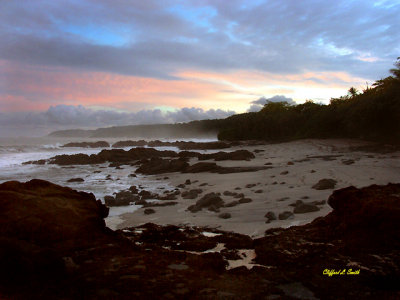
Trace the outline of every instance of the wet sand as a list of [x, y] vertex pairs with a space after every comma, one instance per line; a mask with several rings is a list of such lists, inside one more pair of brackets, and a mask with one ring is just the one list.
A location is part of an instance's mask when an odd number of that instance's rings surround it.
[[[177, 186], [189, 179], [192, 183], [180, 189], [182, 193], [195, 188], [204, 190], [196, 199], [184, 199], [179, 195], [175, 206], [155, 207], [155, 213], [148, 215], [144, 215], [144, 207], [134, 212], [121, 215], [117, 218], [108, 218], [107, 223], [108, 227], [121, 229], [150, 222], [162, 225], [171, 224], [177, 225], [181, 224], [203, 226], [241, 233], [256, 237], [263, 236], [266, 229], [277, 227], [286, 227], [305, 224], [320, 216], [324, 216], [332, 210], [327, 203], [318, 206], [320, 210], [315, 212], [296, 214], [291, 218], [286, 220], [276, 220], [266, 223], [265, 214], [270, 211], [274, 212], [276, 216], [285, 211], [293, 212], [293, 205], [298, 199], [306, 203], [311, 203], [315, 201], [327, 200], [333, 190], [351, 186], [362, 187], [374, 184], [400, 183], [400, 152], [383, 154], [348, 150], [351, 147], [365, 144], [364, 142], [349, 140], [302, 140], [293, 142], [265, 145], [232, 147], [231, 150], [247, 149], [255, 154], [256, 158], [249, 161], [218, 161], [217, 164], [223, 166], [268, 166], [272, 168], [255, 172], [234, 173], [230, 174], [202, 173], [191, 174], [169, 173], [147, 176], [151, 179], [156, 179], [168, 182], [173, 186]], [[206, 194], [212, 192], [221, 193], [221, 198], [227, 203], [238, 199], [223, 195], [224, 191], [243, 193], [244, 197], [252, 199], [251, 203], [245, 203], [232, 207], [222, 207], [219, 212], [210, 211], [205, 208], [195, 214], [186, 209]], [[317, 190], [311, 187], [323, 178], [336, 180], [337, 184], [333, 189]], [[221, 213], [230, 213], [231, 217], [225, 220], [217, 216]], [[196, 163], [198, 158], [193, 158], [189, 163]]]

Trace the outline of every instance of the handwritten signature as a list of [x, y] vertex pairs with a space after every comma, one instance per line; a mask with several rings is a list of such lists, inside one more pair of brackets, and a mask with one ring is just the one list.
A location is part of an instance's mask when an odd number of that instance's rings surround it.
[[355, 270], [351, 269], [338, 269], [340, 270], [332, 269], [324, 269], [323, 274], [323, 275], [327, 275], [330, 277], [334, 276], [335, 275], [359, 275], [360, 273], [360, 269]]

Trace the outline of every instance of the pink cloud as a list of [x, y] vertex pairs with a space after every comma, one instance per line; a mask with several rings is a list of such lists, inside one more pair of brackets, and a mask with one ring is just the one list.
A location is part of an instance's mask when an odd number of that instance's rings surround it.
[[129, 111], [137, 111], [141, 109], [149, 109], [159, 106], [165, 106], [178, 108], [187, 107], [197, 107], [205, 109], [228, 108], [239, 112], [246, 111], [250, 102], [262, 96], [270, 97], [280, 93], [301, 101], [316, 96], [328, 99], [345, 93], [350, 86], [358, 86], [365, 83], [365, 79], [353, 77], [343, 72], [307, 72], [300, 74], [290, 74], [286, 75], [263, 72], [238, 71], [229, 73], [203, 72], [192, 70], [187, 70], [174, 74], [182, 80], [168, 80], [120, 75], [101, 72], [78, 72], [59, 67], [45, 67], [24, 65], [0, 61], [1, 74], [0, 81], [4, 83], [0, 97], [0, 107], [2, 111], [24, 111], [31, 110], [42, 111], [53, 105], [63, 104], [72, 105], [83, 105], [89, 107], [111, 108]]
[[194, 106], [208, 108], [203, 106], [203, 100], [213, 98], [218, 91], [218, 86], [210, 83], [190, 80], [164, 80], [120, 75], [97, 72], [89, 72], [79, 73], [66, 69], [58, 68], [28, 67], [16, 64], [2, 64], [5, 76], [6, 94], [1, 95], [4, 110], [24, 110], [28, 107], [35, 110], [40, 110], [51, 105], [62, 104], [93, 106], [106, 106], [126, 109], [128, 104], [140, 108], [163, 105], [177, 107]]

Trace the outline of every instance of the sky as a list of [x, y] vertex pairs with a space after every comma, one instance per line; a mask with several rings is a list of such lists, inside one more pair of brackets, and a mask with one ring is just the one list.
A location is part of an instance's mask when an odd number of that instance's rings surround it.
[[54, 129], [102, 127], [116, 125], [183, 122], [195, 119], [222, 118], [232, 114], [259, 110], [266, 101], [279, 101], [283, 99], [291, 103], [302, 103], [309, 99], [322, 103], [329, 103], [329, 98], [344, 95], [351, 86], [361, 89], [386, 76], [400, 54], [400, 1], [337, 0], [333, 1], [297, 0], [187, 0], [183, 1], [157, 0], [58, 0], [0, 1], [0, 136], [24, 134], [39, 135]]

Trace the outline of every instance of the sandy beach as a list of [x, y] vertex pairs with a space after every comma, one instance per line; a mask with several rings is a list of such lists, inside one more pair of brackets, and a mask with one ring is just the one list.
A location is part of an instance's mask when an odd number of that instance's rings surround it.
[[[250, 146], [234, 146], [230, 150], [246, 149], [254, 153], [255, 158], [248, 161], [217, 161], [218, 165], [229, 167], [234, 166], [269, 166], [269, 169], [251, 172], [225, 174], [207, 173], [167, 173], [159, 175], [150, 175], [149, 178], [166, 181], [173, 186], [181, 185], [180, 193], [194, 189], [201, 189], [202, 193], [195, 199], [184, 199], [178, 195], [177, 205], [154, 208], [154, 213], [146, 215], [143, 207], [132, 213], [127, 213], [117, 217], [107, 219], [107, 226], [119, 229], [151, 222], [161, 225], [167, 224], [205, 226], [249, 235], [253, 237], [263, 236], [266, 229], [277, 227], [286, 227], [308, 223], [318, 217], [327, 215], [332, 210], [327, 203], [316, 205], [320, 210], [306, 213], [296, 213], [285, 220], [279, 220], [279, 214], [286, 211], [293, 212], [293, 204], [299, 200], [306, 204], [310, 204], [328, 199], [333, 190], [350, 186], [361, 187], [368, 186], [372, 184], [383, 184], [400, 182], [400, 152], [384, 153], [375, 153], [350, 150], [350, 147], [364, 146], [365, 142], [350, 140], [329, 140], [303, 140], [285, 143]], [[204, 208], [194, 213], [187, 210], [189, 206], [194, 204], [204, 195], [212, 192], [219, 193], [225, 204], [239, 199], [223, 194], [227, 191], [243, 194], [242, 198], [250, 198], [251, 202], [238, 204], [232, 207], [221, 207], [219, 212], [210, 211]], [[334, 188], [318, 190], [312, 187], [322, 179], [332, 179], [336, 181]], [[277, 218], [266, 224], [266, 212], [273, 212]], [[230, 217], [225, 219], [218, 217], [222, 213], [229, 213]], [[196, 163], [198, 158], [192, 158], [189, 163]], [[191, 183], [181, 186], [189, 179]]]

